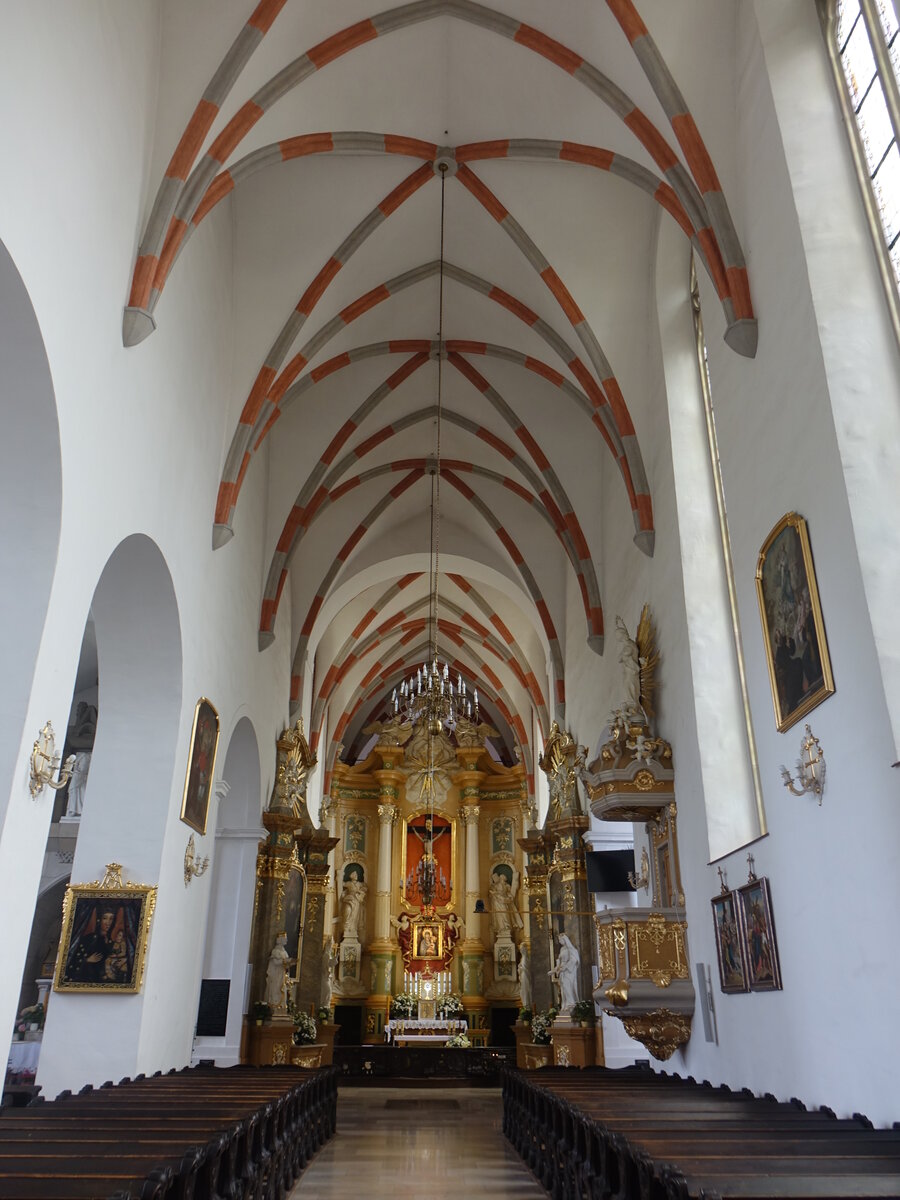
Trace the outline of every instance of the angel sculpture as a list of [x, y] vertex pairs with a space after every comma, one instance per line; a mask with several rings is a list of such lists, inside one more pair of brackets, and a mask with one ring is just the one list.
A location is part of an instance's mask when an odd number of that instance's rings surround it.
[[378, 733], [377, 747], [385, 748], [397, 748], [403, 746], [408, 740], [413, 728], [411, 722], [403, 719], [399, 714], [395, 714], [388, 720], [384, 722], [377, 721], [365, 727], [362, 732], [366, 734]]
[[648, 721], [654, 714], [653, 695], [656, 686], [654, 673], [659, 660], [659, 654], [655, 646], [655, 633], [650, 616], [649, 605], [644, 605], [634, 639], [630, 636], [622, 618], [616, 616], [616, 627], [620, 646], [619, 661], [623, 668], [625, 692], [624, 715], [643, 714]]
[[454, 731], [457, 743], [461, 747], [475, 747], [483, 745], [486, 738], [499, 736], [498, 731], [488, 724], [483, 722], [477, 725], [465, 717], [460, 717], [457, 721]]

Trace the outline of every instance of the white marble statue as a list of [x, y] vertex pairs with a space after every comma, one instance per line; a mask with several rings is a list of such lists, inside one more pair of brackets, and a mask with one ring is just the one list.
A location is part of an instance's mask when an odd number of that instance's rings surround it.
[[524, 942], [519, 947], [518, 979], [520, 992], [520, 1003], [522, 1008], [531, 1010], [533, 1001], [530, 967], [530, 958], [528, 948]]
[[281, 1009], [286, 1008], [288, 984], [288, 965], [291, 960], [286, 949], [287, 933], [281, 932], [277, 936], [275, 944], [270, 954], [267, 966], [265, 994], [266, 1002], [274, 1009]]
[[495, 938], [511, 938], [513, 930], [522, 928], [523, 922], [515, 903], [515, 894], [505, 874], [496, 870], [491, 876], [490, 895], [491, 923]]
[[551, 979], [558, 984], [560, 993], [560, 1013], [568, 1013], [578, 1001], [578, 976], [580, 964], [580, 954], [567, 935], [563, 932], [559, 937], [559, 951], [555, 966], [549, 973]]
[[338, 959], [338, 951], [337, 944], [332, 941], [326, 948], [323, 960], [323, 968], [320, 1007], [330, 1009], [332, 1005], [333, 990]]
[[619, 641], [619, 661], [623, 669], [623, 678], [625, 697], [629, 710], [640, 710], [641, 688], [641, 665], [638, 644], [629, 634], [626, 627], [620, 616], [616, 618], [616, 628]]
[[68, 790], [65, 816], [69, 818], [80, 817], [83, 811], [85, 789], [92, 756], [91, 751], [79, 751], [74, 756], [73, 768]]
[[351, 869], [348, 879], [344, 883], [340, 899], [340, 908], [344, 939], [364, 942], [366, 925], [366, 902], [368, 887], [360, 878], [358, 869]]

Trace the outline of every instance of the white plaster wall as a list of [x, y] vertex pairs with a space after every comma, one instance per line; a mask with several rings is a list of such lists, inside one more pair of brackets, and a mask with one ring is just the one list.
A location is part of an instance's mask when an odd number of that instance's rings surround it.
[[[114, 6], [86, 1], [75, 6], [38, 4], [8, 16], [9, 55], [0, 83], [4, 112], [17, 114], [0, 127], [0, 154], [17, 169], [7, 173], [0, 201], [0, 234], [31, 296], [46, 347], [59, 413], [65, 504], [58, 563], [0, 845], [0, 906], [28, 914], [3, 928], [4, 974], [0, 987], [0, 1027], [11, 1029], [52, 804], [46, 792], [34, 803], [27, 792], [26, 762], [32, 739], [48, 716], [61, 731], [68, 715], [84, 625], [97, 581], [116, 545], [134, 532], [143, 532], [157, 544], [173, 581], [184, 653], [171, 783], [150, 801], [162, 810], [154, 844], [139, 849], [127, 837], [100, 837], [79, 847], [77, 879], [99, 878], [107, 861], [122, 861], [125, 877], [159, 885], [159, 901], [151, 938], [139, 1033], [118, 1036], [128, 997], [57, 996], [49, 1015], [39, 1081], [49, 1097], [60, 1088], [188, 1062], [200, 976], [209, 879], [184, 889], [181, 865], [189, 831], [178, 819], [194, 703], [204, 693], [218, 706], [224, 736], [240, 704], [251, 706], [262, 747], [270, 746], [286, 715], [289, 639], [282, 629], [281, 649], [260, 657], [255, 646], [262, 550], [249, 533], [262, 525], [262, 479], [246, 493], [233, 544], [214, 555], [209, 535], [226, 433], [225, 416], [231, 385], [231, 228], [227, 205], [192, 242], [190, 270], [178, 271], [158, 308], [159, 329], [145, 344], [127, 352], [121, 345], [121, 315], [150, 184], [147, 169], [156, 103], [159, 29], [157, 6]], [[121, 761], [115, 791], [100, 793], [92, 772], [85, 808], [121, 804], [141, 763], [138, 754]], [[264, 751], [264, 787], [270, 785], [275, 756]], [[213, 839], [197, 838], [201, 855]]]

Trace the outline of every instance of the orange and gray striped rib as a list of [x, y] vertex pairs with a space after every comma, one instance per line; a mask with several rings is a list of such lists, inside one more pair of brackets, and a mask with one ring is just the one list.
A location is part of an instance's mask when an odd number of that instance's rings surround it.
[[[223, 129], [189, 179], [185, 180], [232, 84], [281, 7], [281, 3], [260, 3], [218, 71], [193, 115], [166, 172], [139, 249], [129, 301], [123, 320], [124, 345], [134, 345], [156, 328], [150, 305], [157, 275], [168, 269], [162, 262], [163, 239], [171, 233], [170, 243], [180, 244], [186, 217], [175, 217], [176, 208], [188, 215], [244, 136], [278, 100], [322, 67], [378, 36], [446, 14], [502, 35], [544, 57], [590, 90], [622, 120], [666, 175], [703, 243], [722, 298], [731, 298], [736, 319], [730, 344], [741, 353], [755, 353], [755, 318], [738, 316], [749, 304], [749, 289], [739, 267], [726, 268], [716, 233], [725, 206], [712, 164], [683, 101], [680, 112], [669, 116], [692, 167], [717, 210], [712, 222], [696, 183], [656, 127], [617, 85], [580, 55], [533, 27], [470, 0], [416, 0], [357, 23], [329, 37], [284, 67], [245, 103]], [[678, 92], [670, 73], [652, 43], [642, 42], [642, 52], [653, 68], [651, 86]], [[609, 0], [618, 19], [634, 24], [635, 40], [650, 39], [630, 0]], [[728, 260], [736, 264], [735, 249], [743, 262], [736, 233], [728, 247]], [[736, 304], [730, 292], [732, 282], [739, 291]], [[735, 234], [729, 215], [726, 228]]]
[[704, 200], [723, 262], [725, 278], [720, 284], [720, 298], [732, 311], [725, 336], [728, 343], [734, 350], [749, 357], [755, 356], [758, 332], [751, 302], [746, 264], [740, 244], [714, 165], [685, 100], [674, 78], [632, 0], [607, 0], [608, 5], [626, 36], [668, 119]]
[[[338, 650], [317, 689], [309, 724], [311, 748], [317, 748], [326, 709], [337, 688], [367, 653], [393, 632], [421, 630], [425, 621], [411, 619], [419, 612], [430, 605], [430, 593], [395, 613], [362, 640], [349, 636]], [[480, 639], [480, 644], [503, 662], [529, 697], [538, 713], [542, 729], [547, 731], [550, 720], [544, 697], [534, 673], [515, 641], [509, 647], [464, 609], [445, 594], [441, 598], [442, 611], [458, 617], [462, 624], [456, 625], [441, 619], [442, 628], [455, 630], [459, 636]]]
[[[434, 460], [424, 458], [408, 458], [379, 465], [351, 478], [323, 495], [316, 505], [305, 510], [294, 508], [285, 525], [270, 564], [264, 596], [268, 597], [279, 593], [281, 582], [305, 534], [326, 508], [356, 487], [387, 474], [414, 469], [428, 471]], [[536, 509], [560, 541], [571, 563], [581, 590], [588, 627], [588, 642], [598, 653], [602, 651], [602, 612], [592, 563], [588, 557], [587, 566], [590, 571], [596, 603], [592, 606], [589, 601], [590, 588], [585, 577], [585, 564], [579, 559], [567, 527], [558, 525], [539, 497], [508, 477], [484, 467], [461, 460], [447, 459], [442, 462], [441, 475], [445, 475], [447, 470], [473, 474], [499, 484]], [[269, 615], [273, 623], [276, 614], [273, 608]], [[595, 646], [597, 636], [601, 639], [600, 647]]]
[[[515, 565], [536, 608], [548, 643], [555, 676], [555, 711], [564, 713], [565, 696], [563, 660], [560, 643], [547, 605], [532, 573], [514, 540], [475, 493], [448, 469], [444, 476], [480, 512], [506, 549]], [[425, 476], [424, 469], [413, 469], [378, 501], [345, 541], [316, 591], [303, 623], [295, 652], [293, 675], [299, 675], [298, 664], [302, 664], [316, 619], [335, 580], [355, 547], [389, 506], [416, 482]], [[285, 567], [280, 572], [273, 594], [269, 585], [262, 605], [259, 640], [261, 650], [273, 640], [274, 619], [287, 576]]]

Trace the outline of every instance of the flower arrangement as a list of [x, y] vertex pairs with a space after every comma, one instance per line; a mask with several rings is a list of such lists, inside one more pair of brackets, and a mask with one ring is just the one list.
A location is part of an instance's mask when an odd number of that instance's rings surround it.
[[392, 998], [390, 1006], [390, 1015], [391, 1019], [400, 1018], [411, 1018], [416, 1014], [418, 1006], [418, 1001], [416, 997], [408, 992], [401, 992]]
[[532, 1009], [523, 1007], [519, 1011], [518, 1017], [519, 1021], [527, 1024], [531, 1023], [533, 1014]]
[[439, 1016], [445, 1019], [460, 1017], [464, 1011], [461, 997], [455, 993], [450, 993], [439, 998], [437, 1002], [436, 1010]]
[[462, 1048], [466, 1049], [471, 1047], [471, 1042], [465, 1034], [458, 1034], [449, 1038], [445, 1044], [446, 1048]]
[[595, 1014], [593, 1002], [585, 1000], [579, 1000], [573, 1006], [571, 1012], [572, 1019], [579, 1022], [589, 1022], [593, 1020]]
[[553, 1022], [552, 1009], [545, 1013], [538, 1012], [533, 1015], [531, 1024], [532, 1032], [532, 1040], [534, 1044], [543, 1045], [549, 1045], [551, 1042], [551, 1030]]
[[298, 1045], [311, 1044], [316, 1041], [317, 1029], [315, 1020], [310, 1014], [300, 1011], [294, 1011], [293, 1016], [294, 1025], [293, 1044]]
[[44, 1026], [45, 1014], [45, 1010], [43, 1004], [36, 1004], [22, 1009], [16, 1021], [16, 1033], [23, 1034], [33, 1026], [38, 1030], [42, 1030]]
[[320, 1024], [327, 1024], [331, 1023], [331, 1008], [322, 1006], [317, 1010], [316, 1017]]
[[271, 1007], [265, 1001], [257, 1001], [252, 1008], [252, 1019], [258, 1023], [270, 1020], [272, 1013]]

